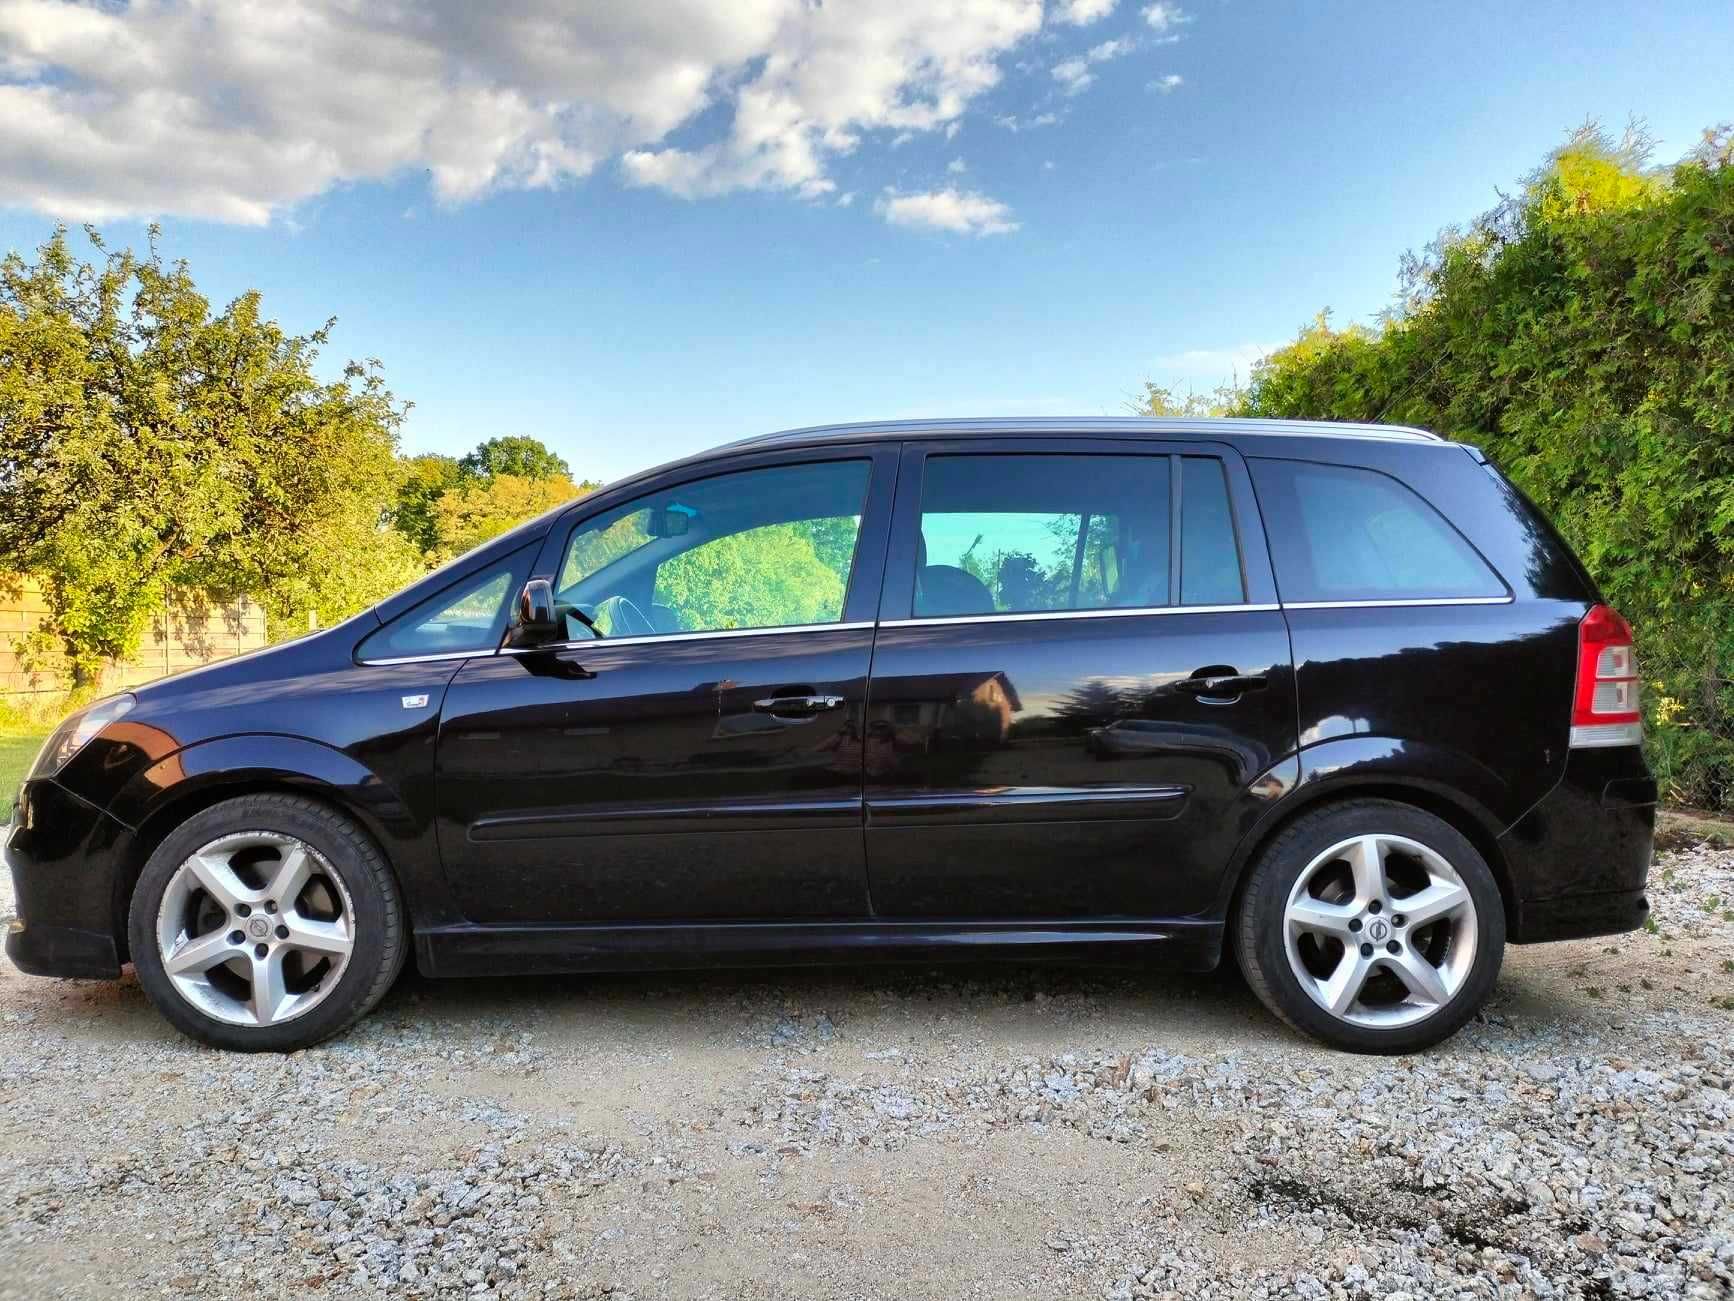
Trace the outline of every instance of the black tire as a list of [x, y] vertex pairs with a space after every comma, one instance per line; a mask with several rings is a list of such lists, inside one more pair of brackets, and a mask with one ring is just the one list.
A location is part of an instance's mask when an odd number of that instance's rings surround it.
[[[1264, 848], [1249, 871], [1231, 927], [1237, 959], [1250, 987], [1270, 1010], [1295, 1028], [1334, 1047], [1360, 1053], [1393, 1054], [1420, 1051], [1447, 1039], [1477, 1013], [1493, 990], [1501, 965], [1507, 927], [1499, 888], [1483, 857], [1461, 833], [1438, 817], [1409, 805], [1385, 799], [1359, 799], [1331, 805], [1298, 818]], [[1452, 866], [1471, 896], [1476, 916], [1474, 958], [1460, 986], [1445, 1004], [1416, 1022], [1398, 1028], [1376, 1028], [1340, 1019], [1306, 993], [1291, 966], [1285, 944], [1285, 908], [1298, 879], [1315, 858], [1342, 840], [1369, 833], [1402, 836], [1438, 853]]]
[[[146, 863], [132, 897], [129, 913], [129, 936], [132, 958], [141, 986], [157, 1010], [185, 1035], [214, 1047], [242, 1052], [287, 1052], [311, 1046], [347, 1030], [376, 1006], [401, 971], [408, 949], [401, 898], [391, 870], [370, 838], [350, 818], [315, 800], [280, 793], [236, 797], [198, 813], [168, 835]], [[156, 935], [156, 921], [163, 897], [180, 865], [197, 850], [222, 836], [245, 831], [266, 831], [294, 837], [318, 851], [346, 889], [353, 907], [354, 949], [331, 992], [303, 1014], [275, 1025], [236, 1025], [208, 1015], [181, 994], [165, 970]]]

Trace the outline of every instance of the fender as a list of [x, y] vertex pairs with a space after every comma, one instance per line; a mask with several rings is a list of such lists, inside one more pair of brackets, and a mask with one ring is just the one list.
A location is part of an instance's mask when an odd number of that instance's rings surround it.
[[[1406, 787], [1431, 804], [1447, 806], [1465, 816], [1481, 834], [1471, 836], [1486, 853], [1497, 853], [1493, 843], [1524, 811], [1516, 794], [1499, 775], [1472, 757], [1452, 749], [1408, 738], [1356, 735], [1323, 741], [1283, 760], [1253, 783], [1288, 787], [1237, 844], [1224, 874], [1218, 915], [1225, 915], [1251, 856], [1275, 827], [1324, 800], [1374, 789], [1392, 795]], [[1488, 859], [1497, 876], [1505, 871], [1503, 863]]]
[[192, 796], [227, 786], [281, 785], [331, 797], [361, 819], [378, 840], [390, 842], [416, 837], [414, 818], [398, 792], [345, 752], [318, 742], [280, 734], [237, 734], [192, 744], [160, 760], [128, 781], [106, 810], [118, 821], [136, 831], [160, 812]]

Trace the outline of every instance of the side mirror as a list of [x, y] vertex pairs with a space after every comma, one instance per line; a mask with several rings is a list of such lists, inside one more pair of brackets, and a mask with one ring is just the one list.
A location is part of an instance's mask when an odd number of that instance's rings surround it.
[[556, 619], [553, 586], [548, 579], [534, 578], [526, 582], [519, 597], [516, 634], [520, 640], [531, 643], [554, 639], [560, 634], [560, 628]]

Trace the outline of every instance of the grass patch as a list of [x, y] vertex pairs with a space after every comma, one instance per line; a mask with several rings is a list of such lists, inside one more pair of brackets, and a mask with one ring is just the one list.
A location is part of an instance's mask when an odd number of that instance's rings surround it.
[[0, 725], [0, 823], [10, 820], [13, 801], [27, 771], [50, 728], [44, 727], [39, 729]]

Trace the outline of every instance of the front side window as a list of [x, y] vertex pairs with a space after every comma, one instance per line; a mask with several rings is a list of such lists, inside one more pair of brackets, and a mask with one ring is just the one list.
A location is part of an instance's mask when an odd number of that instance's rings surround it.
[[369, 637], [361, 645], [357, 654], [363, 661], [468, 652], [485, 653], [497, 648], [504, 632], [512, 600], [523, 581], [533, 550], [525, 547], [495, 567], [473, 575], [427, 599]]
[[1271, 530], [1272, 554], [1281, 597], [1286, 601], [1333, 601], [1476, 598], [1509, 595], [1502, 581], [1458, 531], [1414, 491], [1389, 475], [1362, 468], [1257, 458], [1251, 462], [1256, 489]]
[[769, 628], [832, 623], [842, 619], [871, 467], [865, 459], [762, 468], [715, 476], [640, 498], [578, 525], [568, 543], [556, 581], [556, 609], [566, 606], [568, 639], [581, 640], [592, 634], [569, 610], [582, 610], [607, 637]]

